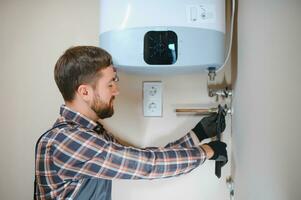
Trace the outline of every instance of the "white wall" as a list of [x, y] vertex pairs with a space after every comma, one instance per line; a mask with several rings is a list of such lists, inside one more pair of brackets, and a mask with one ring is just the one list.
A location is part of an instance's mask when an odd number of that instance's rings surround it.
[[[98, 0], [85, 1], [81, 0], [26, 0], [22, 1], [12, 0], [0, 0], [0, 64], [1, 110], [0, 123], [1, 129], [0, 152], [1, 163], [0, 172], [0, 199], [31, 199], [33, 190], [34, 154], [34, 146], [37, 139], [43, 132], [50, 127], [58, 115], [59, 107], [63, 102], [53, 79], [53, 68], [56, 61], [65, 49], [74, 45], [98, 45]], [[206, 74], [198, 73], [190, 73], [172, 76], [141, 76], [124, 73], [120, 73], [120, 94], [116, 102], [116, 115], [105, 123], [107, 127], [121, 137], [139, 146], [162, 145], [183, 135], [194, 126], [200, 117], [176, 116], [173, 110], [177, 105], [188, 104], [207, 104], [214, 103], [213, 99], [208, 98], [206, 90]], [[162, 199], [216, 200], [225, 199], [228, 195], [225, 183], [225, 176], [229, 175], [230, 164], [223, 168], [223, 176], [219, 181], [214, 175], [214, 162], [208, 161], [204, 166], [200, 167], [188, 175], [171, 179], [151, 181], [113, 181], [113, 200], [124, 199], [128, 200], [143, 199]], [[142, 113], [142, 82], [148, 80], [159, 80], [163, 82], [163, 96], [164, 108], [163, 118], [143, 118]], [[225, 72], [229, 82], [229, 67], [220, 72], [218, 78], [222, 79]], [[228, 126], [225, 139], [229, 141], [229, 128]]]
[[1, 98], [1, 108], [0, 125], [1, 129], [0, 152], [1, 161], [0, 172], [0, 199], [6, 200], [13, 199], [32, 199], [33, 185], [34, 157], [34, 144], [40, 134], [50, 127], [57, 115], [62, 99], [56, 87], [53, 77], [53, 67], [58, 57], [64, 50], [72, 45], [79, 44], [83, 44], [98, 45], [94, 35], [98, 32], [97, 22], [98, 14], [97, 5], [97, 1], [92, 1], [89, 4], [84, 1], [79, 1], [67, 0], [63, 1], [55, 0], [54, 1], [38, 0], [34, 1], [0, 0], [0, 76]]
[[235, 199], [242, 200], [299, 200], [301, 196], [300, 186], [301, 182], [301, 175], [300, 171], [301, 166], [300, 145], [301, 138], [300, 129], [301, 119], [300, 110], [301, 40], [301, 11], [301, 1], [297, 0], [276, 1], [272, 0], [257, 0], [253, 1], [245, 0], [239, 0], [239, 6], [238, 23], [237, 78], [233, 78], [235, 85], [233, 128], [233, 150], [234, 158], [232, 170], [235, 178]]
[[[180, 117], [175, 114], [174, 110], [178, 105], [189, 104], [206, 104], [215, 102], [207, 97], [206, 90], [206, 74], [201, 74], [197, 75], [191, 74], [172, 76], [139, 76], [121, 73], [120, 89], [121, 93], [116, 102], [116, 113], [112, 119], [106, 121], [106, 125], [120, 137], [139, 146], [162, 146], [168, 142], [181, 136], [192, 128], [201, 117], [190, 117], [185, 116]], [[126, 199], [135, 200], [142, 199], [147, 200], [160, 199], [175, 199], [180, 200], [185, 198], [193, 200], [202, 199], [206, 200], [209, 199], [216, 200], [228, 198], [228, 193], [225, 182], [225, 176], [228, 176], [230, 172], [229, 168], [230, 164], [223, 168], [223, 176], [219, 181], [214, 174], [214, 162], [209, 161], [188, 175], [170, 179], [151, 181], [131, 181], [117, 180], [113, 182], [113, 199]], [[162, 80], [163, 84], [163, 102], [163, 118], [144, 118], [142, 108], [142, 81], [146, 80]], [[229, 142], [230, 133], [229, 135], [230, 127], [227, 127], [225, 139]]]

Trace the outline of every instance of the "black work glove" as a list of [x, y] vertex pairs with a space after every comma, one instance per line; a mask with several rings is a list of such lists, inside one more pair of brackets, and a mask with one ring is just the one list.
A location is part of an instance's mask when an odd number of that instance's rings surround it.
[[224, 109], [219, 105], [218, 108], [218, 112], [210, 115], [201, 119], [201, 120], [192, 130], [197, 136], [200, 141], [201, 141], [204, 139], [214, 137], [221, 133], [225, 130], [226, 125], [225, 123], [225, 119], [226, 113]]
[[214, 152], [214, 154], [210, 159], [210, 160], [221, 161], [223, 162], [222, 165], [223, 166], [227, 163], [228, 159], [226, 147], [227, 147], [226, 143], [219, 141], [213, 141], [206, 144], [211, 147]]

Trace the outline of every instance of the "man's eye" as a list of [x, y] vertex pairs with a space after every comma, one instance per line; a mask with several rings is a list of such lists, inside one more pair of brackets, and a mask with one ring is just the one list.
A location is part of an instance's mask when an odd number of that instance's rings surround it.
[[118, 82], [119, 81], [119, 77], [116, 75], [113, 79], [114, 82]]

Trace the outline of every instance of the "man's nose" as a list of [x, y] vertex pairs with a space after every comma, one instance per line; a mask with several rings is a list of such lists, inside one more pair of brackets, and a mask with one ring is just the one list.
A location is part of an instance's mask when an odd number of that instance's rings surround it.
[[117, 85], [115, 85], [112, 95], [115, 96], [119, 95], [119, 89]]

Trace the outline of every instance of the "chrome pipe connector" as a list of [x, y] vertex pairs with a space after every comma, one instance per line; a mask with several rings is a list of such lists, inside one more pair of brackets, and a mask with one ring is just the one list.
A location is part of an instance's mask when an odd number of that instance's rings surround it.
[[219, 96], [226, 98], [229, 98], [227, 97], [232, 96], [232, 90], [230, 90], [226, 88], [224, 89], [209, 89], [209, 95], [210, 97]]

